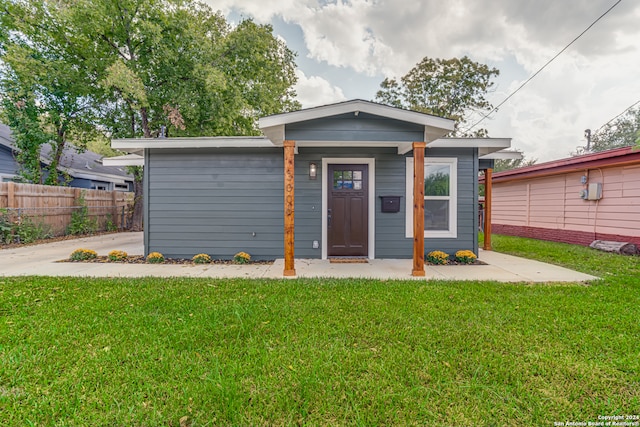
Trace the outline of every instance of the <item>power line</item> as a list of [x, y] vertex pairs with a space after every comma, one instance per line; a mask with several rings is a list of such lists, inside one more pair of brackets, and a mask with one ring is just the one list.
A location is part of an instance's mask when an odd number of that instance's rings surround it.
[[539, 69], [510, 94], [506, 98], [490, 111], [471, 126], [463, 132], [468, 132], [495, 112], [526, 85], [541, 72], [558, 57], [580, 38], [613, 9], [623, 0], [619, 0], [601, 15], [576, 37], [552, 58]]
[[598, 132], [603, 128], [619, 118], [620, 117], [626, 113], [638, 104], [640, 104], [640, 99], [619, 114], [598, 128], [594, 133]]

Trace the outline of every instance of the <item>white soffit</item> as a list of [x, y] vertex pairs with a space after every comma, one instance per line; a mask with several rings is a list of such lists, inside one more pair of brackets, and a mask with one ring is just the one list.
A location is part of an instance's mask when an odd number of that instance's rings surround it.
[[480, 158], [491, 153], [510, 148], [511, 144], [511, 138], [441, 138], [428, 143], [425, 148], [478, 148], [478, 154]]
[[518, 159], [518, 160], [523, 158], [523, 153], [516, 151], [497, 151], [480, 157], [481, 159], [496, 160], [507, 160]]
[[144, 156], [137, 154], [129, 154], [125, 155], [106, 158], [102, 158], [102, 164], [106, 166], [144, 166]]

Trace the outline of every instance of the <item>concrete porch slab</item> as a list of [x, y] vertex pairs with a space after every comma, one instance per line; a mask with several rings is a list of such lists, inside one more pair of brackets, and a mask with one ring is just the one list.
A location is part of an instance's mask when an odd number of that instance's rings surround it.
[[[67, 258], [73, 250], [80, 248], [92, 249], [102, 256], [115, 249], [123, 250], [132, 255], [140, 255], [144, 253], [142, 233], [118, 233], [17, 248], [0, 250], [0, 276], [25, 276], [30, 275], [53, 276], [108, 277], [199, 277], [222, 278], [266, 278], [283, 279], [284, 259], [278, 259], [271, 265], [256, 264], [246, 265], [171, 265], [96, 263], [61, 263], [57, 261]], [[411, 277], [412, 259], [381, 259], [371, 260], [367, 263], [342, 264], [316, 259], [295, 259], [297, 278], [331, 277], [336, 278], [366, 278], [382, 280], [481, 280], [505, 282], [583, 282], [593, 280], [597, 277], [553, 265], [489, 251], [480, 251], [480, 259], [488, 265], [454, 266], [425, 266], [426, 277]]]

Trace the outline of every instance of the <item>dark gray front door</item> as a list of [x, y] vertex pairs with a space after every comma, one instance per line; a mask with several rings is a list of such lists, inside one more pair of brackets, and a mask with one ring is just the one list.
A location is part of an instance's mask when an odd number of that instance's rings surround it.
[[359, 257], [368, 255], [368, 164], [329, 164], [328, 169], [328, 209], [327, 234], [328, 240], [327, 255], [331, 257], [348, 256]]

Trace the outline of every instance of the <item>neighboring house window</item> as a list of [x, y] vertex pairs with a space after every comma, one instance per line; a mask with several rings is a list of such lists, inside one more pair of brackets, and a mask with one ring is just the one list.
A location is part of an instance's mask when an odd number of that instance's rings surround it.
[[128, 191], [129, 189], [129, 185], [127, 184], [115, 184], [115, 189], [121, 191]]
[[92, 189], [101, 190], [108, 190], [108, 184], [97, 183], [93, 183], [92, 185]]
[[[424, 213], [425, 217], [424, 222], [425, 228], [424, 237], [431, 238], [457, 238], [457, 158], [441, 158], [433, 157], [424, 159]], [[413, 158], [409, 156], [406, 160], [406, 238], [413, 238]]]

